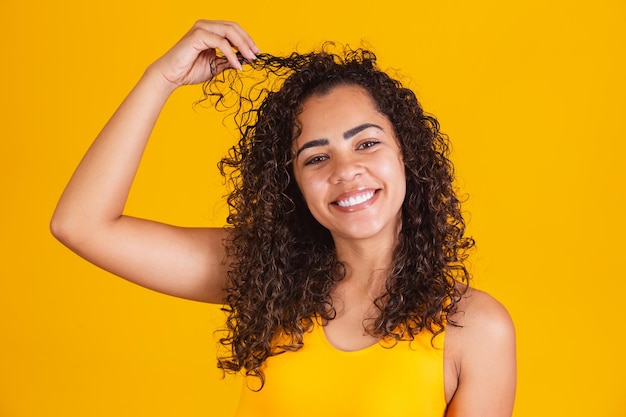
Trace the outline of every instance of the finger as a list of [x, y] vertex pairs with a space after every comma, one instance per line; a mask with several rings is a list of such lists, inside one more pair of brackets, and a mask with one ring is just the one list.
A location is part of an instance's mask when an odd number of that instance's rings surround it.
[[221, 52], [231, 68], [233, 68], [241, 70], [242, 68], [240, 61], [236, 54], [233, 50], [230, 43], [226, 38], [213, 34], [212, 34], [202, 39], [203, 43], [206, 48], [215, 48]]
[[[252, 61], [256, 59], [256, 54], [261, 52], [260, 50], [250, 36], [241, 26], [234, 22], [224, 21], [211, 21], [201, 20], [195, 23], [199, 27], [205, 30], [216, 34], [228, 40], [231, 46], [237, 49], [247, 60]], [[227, 55], [225, 50], [221, 49], [221, 52]]]
[[[239, 49], [246, 58], [253, 59], [255, 54], [260, 53], [260, 50], [252, 38], [240, 25], [235, 22], [223, 21], [219, 21], [219, 28], [224, 28], [226, 31], [222, 35], [229, 39], [229, 41]], [[249, 51], [249, 54], [245, 53]]]
[[[252, 38], [239, 24], [232, 22], [227, 22], [231, 24], [234, 31], [239, 34], [244, 43], [249, 49], [250, 55], [246, 55], [249, 60], [250, 58], [254, 59], [256, 54], [258, 54], [261, 52], [260, 50]], [[245, 50], [241, 52], [245, 54]]]
[[195, 25], [188, 33], [184, 40], [184, 42], [189, 50], [194, 56], [194, 60], [201, 56], [206, 56], [207, 51], [215, 51], [219, 50], [229, 64], [231, 68], [241, 69], [241, 65], [235, 54], [229, 41], [224, 37], [199, 25]]
[[213, 76], [214, 76], [222, 72], [227, 69], [232, 67], [228, 60], [224, 57], [215, 57], [213, 61]]

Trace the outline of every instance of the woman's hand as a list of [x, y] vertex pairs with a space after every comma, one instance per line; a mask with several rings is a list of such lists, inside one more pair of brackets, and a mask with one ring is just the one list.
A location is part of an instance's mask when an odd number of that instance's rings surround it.
[[155, 72], [161, 75], [166, 82], [173, 84], [175, 88], [182, 85], [197, 84], [210, 80], [216, 75], [228, 68], [241, 69], [241, 64], [233, 47], [247, 60], [252, 61], [260, 51], [251, 38], [237, 23], [225, 21], [215, 21], [199, 20], [186, 35], [163, 56], [150, 66], [149, 71]]

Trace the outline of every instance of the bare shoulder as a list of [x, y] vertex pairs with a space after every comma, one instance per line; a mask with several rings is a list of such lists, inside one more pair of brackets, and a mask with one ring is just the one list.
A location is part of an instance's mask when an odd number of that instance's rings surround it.
[[513, 331], [513, 322], [511, 317], [506, 308], [497, 300], [492, 296], [485, 292], [470, 287], [458, 304], [457, 313], [451, 317], [452, 321], [456, 322], [461, 328], [467, 330], [470, 335], [475, 334], [484, 336], [492, 332], [496, 333]]
[[474, 351], [478, 352], [492, 350], [505, 343], [508, 347], [502, 348], [514, 348], [515, 342], [515, 331], [513, 321], [507, 309], [497, 300], [486, 292], [469, 287], [463, 297], [457, 305], [457, 311], [449, 318], [450, 322], [446, 329], [446, 347], [450, 354], [459, 365], [462, 360], [466, 361], [473, 357]]
[[505, 307], [492, 296], [482, 291], [469, 288], [459, 303], [457, 312], [450, 318], [451, 322], [446, 329], [445, 355], [446, 359], [446, 393], [449, 404], [448, 416], [510, 416], [512, 411], [516, 381], [516, 350], [515, 331], [512, 318]]

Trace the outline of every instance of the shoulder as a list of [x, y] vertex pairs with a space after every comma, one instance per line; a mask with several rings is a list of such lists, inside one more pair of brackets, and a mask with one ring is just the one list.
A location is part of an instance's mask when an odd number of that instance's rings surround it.
[[515, 348], [515, 331], [513, 321], [507, 309], [497, 300], [487, 293], [473, 288], [468, 288], [463, 297], [457, 305], [457, 310], [449, 319], [449, 323], [446, 329], [446, 345], [450, 344], [449, 349], [454, 355], [457, 362], [469, 360], [476, 356], [480, 356], [481, 352], [491, 351], [498, 348], [507, 349]]
[[462, 415], [471, 416], [475, 415], [494, 416], [510, 415], [515, 391], [516, 369], [515, 332], [512, 318], [504, 306], [492, 296], [482, 291], [469, 288], [458, 305], [457, 312], [452, 316], [446, 330], [445, 353], [448, 369], [446, 376], [448, 388], [452, 388], [448, 393], [448, 399], [453, 410], [463, 410]]
[[457, 305], [457, 312], [449, 319], [454, 323], [458, 324], [460, 328], [466, 337], [479, 336], [496, 336], [515, 331], [514, 330], [512, 318], [504, 306], [497, 300], [488, 293], [469, 287], [464, 295]]

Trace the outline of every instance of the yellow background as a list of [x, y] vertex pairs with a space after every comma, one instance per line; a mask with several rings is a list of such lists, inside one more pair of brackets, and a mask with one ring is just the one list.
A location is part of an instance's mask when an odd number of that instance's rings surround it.
[[[220, 324], [220, 311], [215, 307], [174, 299], [136, 287], [87, 264], [55, 241], [48, 232], [48, 222], [57, 199], [83, 152], [147, 65], [178, 39], [198, 17], [239, 20], [265, 52], [287, 53], [297, 46], [303, 51], [328, 39], [357, 45], [363, 38], [378, 53], [382, 68], [396, 67], [452, 138], [460, 188], [470, 196], [466, 206], [470, 230], [479, 243], [471, 262], [476, 286], [493, 294], [507, 306], [516, 321], [520, 377], [515, 416], [626, 416], [624, 390], [624, 297], [626, 105], [626, 4], [622, 1], [398, 1], [392, 2], [319, 0], [311, 2], [109, 0], [105, 2], [0, 0], [0, 118], [0, 416], [190, 416], [229, 415], [239, 390], [232, 379], [222, 381], [215, 367], [213, 330]], [[201, 90], [192, 87], [177, 91], [163, 112], [131, 195], [128, 213], [183, 225], [222, 225], [225, 211], [222, 184], [215, 164], [234, 138], [212, 111], [191, 109]], [[303, 396], [314, 402], [324, 391]]]

